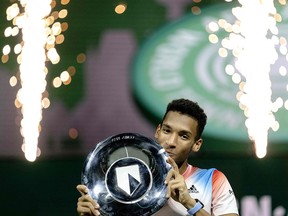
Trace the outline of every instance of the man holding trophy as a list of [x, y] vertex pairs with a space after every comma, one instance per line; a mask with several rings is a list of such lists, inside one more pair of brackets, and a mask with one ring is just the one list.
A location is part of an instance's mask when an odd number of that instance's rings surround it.
[[[171, 166], [164, 178], [163, 184], [166, 188], [166, 200], [162, 207], [151, 215], [158, 216], [176, 216], [183, 215], [206, 216], [212, 215], [215, 216], [238, 216], [238, 210], [235, 196], [229, 182], [223, 173], [215, 168], [207, 169], [203, 169], [193, 166], [187, 162], [191, 152], [198, 152], [203, 144], [202, 133], [206, 124], [207, 117], [203, 109], [195, 102], [185, 99], [172, 100], [168, 105], [161, 123], [157, 127], [155, 134], [155, 139], [160, 146], [164, 149], [167, 156], [166, 162]], [[77, 207], [77, 211], [80, 216], [101, 215], [101, 205], [89, 195], [89, 190], [86, 185], [82, 184], [77, 186], [77, 188], [81, 195], [78, 200]], [[122, 215], [132, 215], [128, 211]]]

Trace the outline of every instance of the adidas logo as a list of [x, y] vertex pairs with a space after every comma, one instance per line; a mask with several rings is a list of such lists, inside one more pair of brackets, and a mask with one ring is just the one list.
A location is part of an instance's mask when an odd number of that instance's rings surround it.
[[231, 190], [229, 190], [229, 194], [233, 194], [232, 195], [235, 193]]
[[189, 193], [199, 193], [199, 192], [193, 184], [189, 189], [188, 188]]

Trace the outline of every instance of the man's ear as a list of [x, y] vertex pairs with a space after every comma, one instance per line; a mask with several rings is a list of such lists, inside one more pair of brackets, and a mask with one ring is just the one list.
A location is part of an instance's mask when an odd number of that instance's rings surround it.
[[154, 136], [156, 140], [158, 139], [160, 130], [161, 128], [161, 124], [158, 124], [158, 125], [155, 132]]
[[203, 142], [202, 138], [198, 139], [192, 146], [192, 151], [194, 152], [198, 152], [199, 151], [201, 147]]

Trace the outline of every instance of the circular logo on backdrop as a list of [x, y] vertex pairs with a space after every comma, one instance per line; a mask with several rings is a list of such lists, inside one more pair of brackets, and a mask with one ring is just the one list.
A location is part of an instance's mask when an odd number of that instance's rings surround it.
[[[133, 88], [136, 99], [145, 110], [155, 116], [160, 120], [165, 111], [167, 103], [176, 98], [187, 98], [198, 102], [205, 110], [208, 116], [208, 123], [205, 129], [205, 135], [214, 137], [218, 137], [231, 140], [248, 140], [248, 134], [245, 125], [246, 118], [243, 112], [239, 107], [239, 103], [235, 96], [239, 90], [238, 85], [233, 83], [230, 76], [225, 73], [225, 68], [227, 64], [233, 64], [233, 60], [232, 56], [223, 58], [218, 55], [219, 44], [211, 44], [208, 40], [208, 34], [205, 28], [212, 21], [217, 21], [222, 17], [232, 23], [235, 19], [231, 12], [232, 4], [227, 4], [209, 7], [202, 11], [201, 15], [187, 15], [161, 29], [148, 39], [139, 52], [134, 62], [133, 71]], [[283, 108], [278, 111], [275, 116], [280, 125], [280, 129], [276, 132], [269, 132], [269, 141], [281, 142], [288, 139], [287, 131], [288, 121], [288, 112]], [[280, 96], [285, 100], [288, 100], [286, 86], [288, 82], [287, 75], [285, 79], [279, 74], [274, 73], [271, 75], [272, 83], [272, 89], [274, 100]], [[288, 65], [285, 58], [279, 57], [278, 62], [271, 67], [278, 70], [280, 64]], [[281, 35], [281, 30], [288, 29], [283, 22], [279, 28]], [[223, 37], [228, 36], [223, 34], [218, 37]]]

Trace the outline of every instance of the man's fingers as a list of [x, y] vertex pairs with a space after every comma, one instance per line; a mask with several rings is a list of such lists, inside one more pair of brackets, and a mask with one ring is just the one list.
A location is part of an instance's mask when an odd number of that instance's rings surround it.
[[165, 180], [166, 185], [173, 177], [174, 179], [174, 170], [170, 170], [167, 174]]
[[168, 183], [171, 179], [175, 179], [178, 175], [180, 175], [178, 166], [174, 160], [174, 158], [173, 160], [170, 156], [169, 158], [168, 156], [167, 161], [171, 166], [173, 168], [171, 169], [170, 170], [167, 174], [166, 176], [165, 183]]
[[78, 205], [77, 208], [77, 212], [82, 212], [78, 214], [80, 215], [79, 216], [93, 215], [93, 214], [90, 209], [85, 207], [81, 206]]
[[77, 211], [82, 213], [78, 214], [81, 216], [89, 216], [87, 215], [92, 216], [99, 216], [100, 214], [101, 213], [97, 210], [92, 208], [92, 209], [88, 207], [83, 206], [79, 206], [78, 204]]
[[78, 190], [81, 195], [84, 195], [88, 193], [88, 188], [84, 185], [77, 185], [76, 189]]
[[88, 193], [88, 188], [84, 185], [77, 185], [77, 189], [81, 195], [82, 196], [78, 198], [77, 208], [77, 212], [78, 212], [80, 216], [96, 216], [100, 215], [99, 208], [100, 208], [97, 202], [94, 200], [92, 198]]
[[179, 199], [180, 194], [184, 194], [188, 193], [186, 184], [182, 176], [174, 170], [173, 169], [168, 172], [167, 177], [165, 182], [167, 185], [167, 191], [166, 196], [167, 198], [171, 197], [176, 200]]
[[80, 192], [81, 196], [82, 197], [79, 197], [78, 201], [81, 202], [87, 202], [91, 203], [94, 207], [95, 208], [99, 208], [99, 206], [97, 202], [88, 194], [88, 188], [84, 185], [79, 185], [76, 187], [79, 192]]
[[170, 157], [168, 157], [167, 161], [172, 167], [176, 172], [179, 172], [179, 170], [178, 166], [174, 160], [175, 159], [173, 159]]
[[84, 215], [100, 215], [99, 209], [99, 205], [88, 195], [82, 195], [82, 196], [78, 198], [77, 209], [78, 212], [84, 213]]
[[177, 191], [181, 193], [184, 192], [185, 188], [184, 188], [182, 183], [180, 182], [175, 183], [177, 182], [173, 183], [172, 183], [170, 187], [171, 191], [174, 191], [174, 194], [176, 190]]
[[98, 204], [94, 201], [90, 195], [86, 194], [87, 195], [83, 195], [80, 197], [78, 199], [79, 202], [88, 202], [92, 204], [95, 208], [98, 208]]
[[169, 181], [164, 182], [168, 185], [167, 186], [166, 198], [170, 198], [171, 194], [171, 189], [169, 185], [169, 183], [166, 183]]

